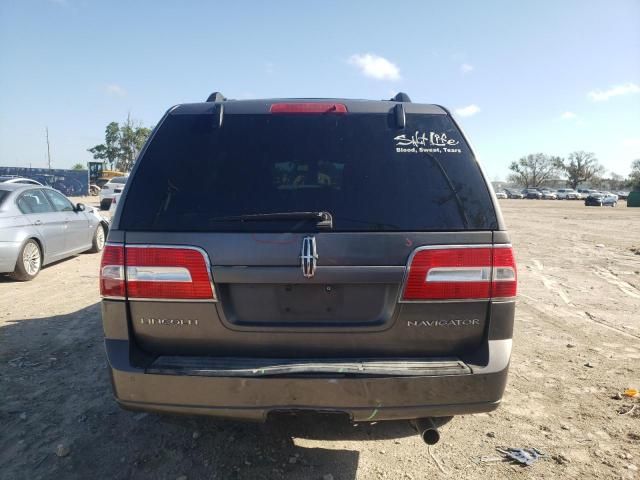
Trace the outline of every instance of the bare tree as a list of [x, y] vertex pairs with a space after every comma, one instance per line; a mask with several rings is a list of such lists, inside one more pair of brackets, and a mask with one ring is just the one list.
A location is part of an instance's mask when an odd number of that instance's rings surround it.
[[560, 172], [561, 158], [547, 155], [540, 153], [536, 153], [522, 157], [517, 161], [513, 161], [509, 168], [513, 172], [509, 176], [509, 180], [524, 186], [538, 188], [556, 177]]
[[125, 123], [120, 128], [120, 158], [118, 164], [119, 170], [127, 172], [131, 170], [138, 154], [139, 153], [151, 132], [151, 129], [143, 127], [140, 122], [133, 121], [129, 114]]
[[561, 167], [567, 177], [567, 183], [574, 189], [578, 187], [581, 183], [595, 180], [604, 173], [604, 168], [599, 163], [593, 152], [576, 151], [571, 153], [566, 161], [561, 161]]
[[609, 189], [613, 191], [614, 190], [619, 190], [623, 189], [626, 183], [626, 182], [625, 178], [621, 175], [614, 172], [611, 172], [609, 179], [608, 178]]

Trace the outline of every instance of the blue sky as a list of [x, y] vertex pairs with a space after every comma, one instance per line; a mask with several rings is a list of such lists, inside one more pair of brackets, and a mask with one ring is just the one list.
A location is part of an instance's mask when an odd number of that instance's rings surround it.
[[525, 154], [539, 152], [565, 156], [575, 149], [593, 151], [608, 171], [627, 174], [632, 160], [640, 157], [640, 1], [543, 1], [377, 2], [373, 1], [219, 2], [176, 1], [0, 0], [0, 166], [46, 166], [45, 126], [49, 126], [53, 167], [63, 168], [92, 159], [86, 149], [102, 141], [106, 123], [125, 120], [128, 112], [146, 125], [154, 125], [169, 106], [178, 103], [204, 100], [211, 91], [219, 90], [229, 98], [316, 97], [388, 98], [397, 91], [407, 92], [414, 101], [440, 103], [456, 111], [491, 179], [507, 177], [509, 163]]

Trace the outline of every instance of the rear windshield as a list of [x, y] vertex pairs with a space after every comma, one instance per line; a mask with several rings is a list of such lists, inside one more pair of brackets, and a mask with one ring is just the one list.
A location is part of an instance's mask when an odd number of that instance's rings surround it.
[[126, 184], [127, 178], [128, 177], [115, 177], [110, 180], [110, 183], [122, 184]]
[[314, 224], [292, 220], [243, 222], [226, 218], [249, 214], [328, 211], [333, 217], [333, 231], [405, 231], [484, 230], [497, 228], [496, 217], [487, 187], [468, 146], [450, 118], [445, 115], [407, 115], [407, 128], [398, 130], [387, 115], [374, 114], [320, 115], [225, 115], [222, 128], [215, 128], [212, 115], [173, 114], [167, 117], [159, 128], [135, 171], [120, 221], [120, 229], [143, 231], [235, 231], [274, 232], [314, 229]]

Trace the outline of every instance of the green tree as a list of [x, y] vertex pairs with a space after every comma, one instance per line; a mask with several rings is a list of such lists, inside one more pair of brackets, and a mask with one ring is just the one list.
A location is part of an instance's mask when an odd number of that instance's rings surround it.
[[559, 174], [562, 161], [561, 157], [555, 157], [540, 153], [536, 153], [522, 157], [517, 161], [513, 161], [509, 167], [512, 172], [509, 176], [510, 181], [526, 187], [532, 187], [536, 188], [541, 186], [553, 179]]
[[131, 170], [138, 154], [146, 141], [151, 132], [150, 128], [143, 127], [140, 122], [133, 121], [129, 115], [126, 122], [121, 125], [116, 122], [112, 122], [105, 128], [105, 143], [97, 145], [87, 150], [93, 154], [94, 159], [106, 161], [110, 169], [114, 168], [123, 172], [127, 172]]
[[71, 169], [74, 170], [86, 170], [86, 168], [83, 164], [79, 163], [77, 163], [73, 165]]
[[93, 158], [97, 160], [103, 160], [108, 164], [109, 169], [113, 169], [115, 162], [119, 159], [120, 145], [120, 125], [116, 122], [110, 122], [105, 129], [105, 143], [97, 145], [87, 150], [93, 154]]
[[567, 183], [571, 188], [576, 189], [582, 183], [597, 180], [604, 172], [604, 168], [599, 163], [593, 152], [576, 151], [570, 154], [567, 161], [562, 161], [560, 166], [567, 178]]

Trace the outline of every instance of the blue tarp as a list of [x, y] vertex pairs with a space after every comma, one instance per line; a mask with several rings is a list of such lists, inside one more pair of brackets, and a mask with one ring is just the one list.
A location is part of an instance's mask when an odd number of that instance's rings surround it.
[[88, 170], [78, 170], [56, 169], [19, 167], [4, 167], [0, 166], [0, 176], [5, 175], [11, 175], [24, 177], [36, 180], [44, 185], [52, 187], [58, 190], [62, 193], [68, 196], [85, 196], [89, 194], [89, 179]]

